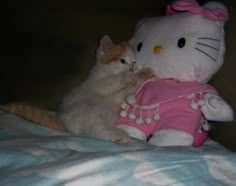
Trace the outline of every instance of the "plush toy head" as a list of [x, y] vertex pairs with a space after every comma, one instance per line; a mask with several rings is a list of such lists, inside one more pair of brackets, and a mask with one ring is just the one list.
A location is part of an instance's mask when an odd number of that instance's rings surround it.
[[[201, 7], [193, 0], [178, 0], [172, 6], [172, 11], [169, 6], [167, 13], [167, 16], [145, 19], [139, 22], [134, 35], [130, 42], [130, 43], [136, 50], [136, 61], [138, 66], [151, 68], [158, 77], [163, 78], [173, 78], [182, 81], [193, 81], [206, 82], [219, 70], [223, 63], [225, 47], [224, 34], [224, 22], [227, 18], [227, 11], [224, 5], [214, 2], [208, 3]], [[178, 11], [184, 11], [182, 12], [175, 13]]]

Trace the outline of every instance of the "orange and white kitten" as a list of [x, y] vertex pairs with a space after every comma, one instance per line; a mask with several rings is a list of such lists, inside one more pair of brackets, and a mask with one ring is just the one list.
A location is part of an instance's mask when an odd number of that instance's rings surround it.
[[[129, 139], [128, 135], [122, 130], [117, 128], [114, 123], [119, 113], [120, 105], [125, 98], [130, 94], [134, 93], [142, 83], [153, 76], [151, 72], [146, 69], [138, 71], [135, 64], [135, 58], [133, 49], [126, 43], [115, 45], [108, 36], [104, 36], [101, 40], [97, 52], [97, 63], [91, 71], [89, 77], [83, 83], [76, 87], [62, 100], [57, 113], [57, 118], [50, 115], [38, 108], [31, 108], [31, 110], [25, 106], [20, 106], [16, 104], [6, 105], [5, 109], [10, 112], [15, 113], [20, 116], [39, 124], [51, 128], [68, 131], [75, 134], [83, 133], [87, 136], [111, 141], [119, 143], [127, 143]], [[36, 115], [38, 119], [34, 119]]]

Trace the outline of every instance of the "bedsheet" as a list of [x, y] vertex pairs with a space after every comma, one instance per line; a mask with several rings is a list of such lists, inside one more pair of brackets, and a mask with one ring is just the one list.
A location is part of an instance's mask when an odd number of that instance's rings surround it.
[[73, 186], [150, 186], [158, 185], [163, 186], [209, 186], [236, 185], [236, 153], [229, 151], [212, 140], [208, 140], [205, 145], [199, 148], [187, 147], [155, 147], [133, 139], [128, 145], [123, 146], [106, 141], [77, 136], [44, 128], [22, 119], [14, 115], [1, 112], [0, 115], [0, 186], [56, 186], [60, 185]]

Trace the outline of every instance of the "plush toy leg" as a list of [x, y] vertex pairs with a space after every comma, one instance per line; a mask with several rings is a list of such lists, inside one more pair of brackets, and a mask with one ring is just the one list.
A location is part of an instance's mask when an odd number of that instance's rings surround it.
[[202, 132], [197, 132], [194, 137], [194, 139], [193, 146], [196, 147], [200, 146], [201, 145], [207, 140], [208, 136], [208, 132], [206, 131], [200, 131]]
[[140, 140], [142, 141], [146, 141], [146, 137], [145, 133], [138, 129], [134, 127], [125, 125], [118, 125], [118, 129], [119, 128], [123, 130], [127, 133], [128, 133], [129, 136]]
[[171, 129], [163, 129], [155, 133], [154, 134], [151, 139], [147, 142], [153, 145], [160, 146], [192, 146], [193, 142], [193, 138], [191, 134], [179, 130]]

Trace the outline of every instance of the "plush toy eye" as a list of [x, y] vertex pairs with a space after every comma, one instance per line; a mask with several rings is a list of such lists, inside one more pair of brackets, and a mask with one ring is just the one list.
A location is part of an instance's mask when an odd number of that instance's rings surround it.
[[178, 46], [179, 48], [183, 48], [185, 46], [186, 40], [185, 38], [180, 38], [178, 41]]
[[138, 53], [142, 48], [142, 44], [143, 45], [141, 41], [139, 44], [138, 42], [137, 49]]
[[125, 59], [120, 59], [120, 63], [125, 64], [127, 63]]

